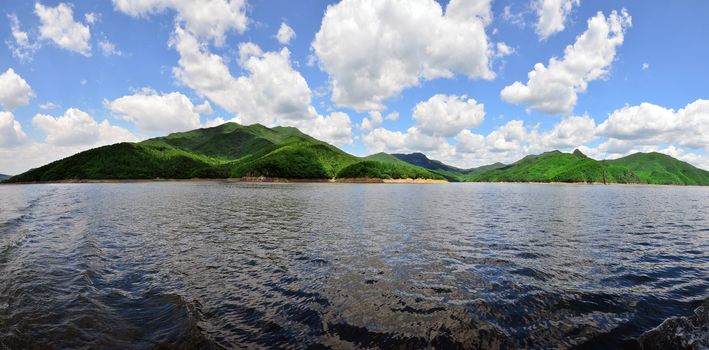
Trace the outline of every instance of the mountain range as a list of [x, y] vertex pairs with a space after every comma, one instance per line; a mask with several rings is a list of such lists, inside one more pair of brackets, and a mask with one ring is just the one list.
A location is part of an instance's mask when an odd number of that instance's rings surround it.
[[259, 124], [245, 126], [234, 123], [226, 123], [219, 126], [171, 134], [135, 143], [120, 143], [88, 150], [12, 177], [4, 181], [9, 183], [42, 182], [69, 180], [94, 180], [228, 178], [339, 179], [401, 179], [406, 178], [482, 182], [559, 182], [709, 185], [709, 172], [661, 153], [637, 153], [618, 159], [597, 161], [577, 150], [570, 154], [557, 151], [527, 156], [512, 164], [497, 163], [470, 169], [457, 168], [429, 158], [422, 153], [402, 154], [379, 153], [365, 157], [353, 156], [332, 145], [309, 136], [292, 127], [277, 127], [269, 128]]

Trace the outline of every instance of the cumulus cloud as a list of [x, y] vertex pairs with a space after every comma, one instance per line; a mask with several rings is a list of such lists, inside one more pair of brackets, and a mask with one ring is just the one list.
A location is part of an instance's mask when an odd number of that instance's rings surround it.
[[[351, 143], [351, 136], [343, 137], [342, 132], [352, 133], [349, 118], [345, 121], [344, 114], [334, 113], [327, 116], [319, 115], [311, 103], [312, 93], [306, 81], [299, 72], [293, 68], [290, 58], [290, 51], [286, 48], [276, 51], [265, 52], [255, 43], [243, 43], [239, 45], [239, 64], [246, 74], [236, 77], [231, 74], [223, 58], [213, 53], [192, 34], [178, 26], [169, 44], [178, 51], [180, 57], [177, 67], [173, 68], [173, 73], [178, 81], [206, 97], [227, 111], [233, 113], [244, 124], [260, 123], [268, 126], [279, 125], [295, 126], [313, 135], [318, 134], [325, 140], [336, 143]], [[342, 126], [342, 130], [335, 129]]]
[[[2, 144], [8, 139], [5, 133], [6, 116], [0, 111], [0, 172], [7, 174], [18, 174], [28, 170], [69, 156], [88, 149], [120, 142], [129, 142], [138, 141], [137, 137], [127, 130], [110, 124], [107, 119], [97, 123], [89, 114], [74, 108], [70, 108], [63, 115], [56, 117], [50, 115], [38, 114], [33, 118], [32, 123], [47, 134], [45, 140], [40, 142], [23, 142], [20, 147], [11, 147], [14, 145]], [[20, 142], [24, 140], [24, 134], [20, 132]], [[14, 123], [15, 127], [19, 128], [19, 124]]]
[[0, 147], [9, 147], [18, 145], [25, 141], [26, 135], [22, 129], [21, 124], [16, 120], [11, 112], [0, 112]]
[[288, 45], [289, 43], [296, 35], [294, 30], [284, 22], [282, 22], [278, 31], [276, 37], [279, 43], [284, 45]]
[[81, 23], [74, 21], [72, 6], [62, 3], [55, 7], [47, 7], [38, 2], [35, 5], [35, 12], [40, 20], [40, 38], [51, 40], [58, 46], [65, 49], [79, 53], [85, 56], [91, 56], [91, 47], [89, 43], [91, 36], [89, 27]]
[[30, 97], [35, 96], [29, 84], [11, 68], [10, 68], [2, 74], [0, 74], [0, 103], [6, 110], [13, 111], [19, 106], [28, 105]]
[[135, 94], [121, 97], [112, 101], [105, 101], [105, 106], [113, 112], [117, 118], [125, 120], [135, 124], [137, 128], [143, 131], [156, 131], [169, 132], [184, 131], [199, 128], [200, 124], [200, 116], [190, 99], [178, 92], [174, 92], [166, 94], [159, 94], [153, 90], [145, 89]]
[[290, 61], [290, 52], [286, 47], [279, 51], [265, 53], [254, 43], [243, 43], [239, 45], [241, 66], [249, 75], [233, 77], [221, 56], [213, 54], [192, 35], [178, 27], [171, 43], [177, 50], [180, 55], [179, 66], [174, 68], [173, 72], [177, 80], [216, 103], [228, 111], [237, 114], [244, 123], [254, 123], [273, 124], [274, 119], [298, 120], [316, 116], [310, 104], [311, 92], [304, 78], [292, 68]]
[[136, 137], [126, 129], [112, 125], [106, 120], [99, 123], [87, 113], [75, 108], [71, 108], [66, 110], [62, 116], [56, 117], [44, 114], [38, 114], [33, 117], [32, 124], [36, 127], [44, 131], [47, 135], [45, 141], [47, 144], [57, 146], [72, 146], [103, 145], [126, 141], [135, 141]]
[[493, 79], [495, 75], [490, 68], [490, 57], [496, 53], [485, 32], [485, 28], [491, 21], [490, 1], [473, 1], [451, 0], [444, 11], [440, 4], [433, 0], [346, 0], [328, 7], [312, 46], [322, 69], [329, 74], [333, 100], [337, 105], [352, 108], [359, 111], [384, 109], [383, 101], [400, 93], [403, 89], [417, 85], [423, 80], [445, 77], [453, 77], [457, 72], [471, 78]]
[[185, 28], [194, 35], [204, 39], [213, 40], [216, 45], [223, 45], [226, 33], [232, 30], [241, 33], [246, 30], [248, 22], [246, 14], [246, 0], [207, 0], [203, 1], [185, 0], [113, 0], [114, 8], [133, 17], [145, 17], [150, 15], [164, 12], [169, 9], [177, 11], [177, 19], [180, 23], [184, 23]]
[[411, 127], [405, 132], [397, 131], [393, 131], [380, 127], [361, 137], [368, 151], [372, 153], [383, 152], [400, 153], [423, 152], [433, 152], [433, 154], [440, 153], [442, 149], [451, 148], [445, 138], [441, 137], [433, 136], [422, 133], [415, 127]]
[[588, 20], [588, 28], [584, 33], [577, 37], [575, 43], [566, 47], [563, 59], [552, 57], [546, 67], [542, 63], [538, 63], [534, 66], [534, 70], [528, 73], [528, 80], [527, 84], [517, 81], [501, 90], [501, 96], [505, 101], [516, 104], [526, 104], [529, 109], [549, 114], [562, 115], [571, 113], [577, 101], [577, 94], [585, 92], [589, 82], [606, 76], [610, 65], [615, 57], [617, 47], [623, 43], [625, 30], [631, 26], [631, 16], [623, 9], [619, 14], [615, 10], [607, 17], [600, 12]]
[[449, 137], [453, 136], [463, 129], [471, 128], [475, 128], [483, 121], [485, 114], [483, 104], [478, 103], [473, 99], [468, 99], [466, 95], [461, 96], [437, 94], [433, 96], [428, 100], [423, 102], [419, 102], [414, 108], [412, 117], [420, 131], [429, 135]]
[[569, 150], [579, 147], [596, 139], [595, 132], [595, 121], [588, 116], [572, 116], [562, 120], [547, 131], [539, 131], [539, 125], [527, 125], [521, 120], [512, 120], [498, 127], [486, 135], [477, 134], [468, 128], [459, 130], [452, 139], [445, 137], [423, 133], [416, 124], [405, 132], [393, 131], [382, 128], [377, 128], [361, 138], [369, 152], [423, 152], [432, 157], [452, 165], [464, 168], [489, 164], [500, 161], [507, 163], [513, 162], [529, 154], [535, 154], [555, 149]]
[[610, 144], [605, 147], [613, 148], [614, 153], [619, 153], [636, 145], [650, 145], [675, 144], [692, 148], [709, 148], [709, 100], [698, 99], [677, 111], [649, 103], [642, 103], [636, 106], [626, 106], [612, 112], [608, 117], [598, 128], [599, 135], [627, 142]]
[[198, 113], [202, 115], [210, 115], [214, 112], [209, 101], [205, 101], [201, 104], [196, 106], [194, 110]]
[[352, 144], [352, 130], [351, 121], [347, 113], [339, 112], [333, 112], [326, 116], [318, 115], [313, 119], [295, 121], [289, 124], [298, 128], [302, 131], [318, 139], [337, 145]]
[[382, 112], [376, 111], [369, 111], [369, 117], [364, 117], [361, 122], [359, 126], [360, 130], [368, 132], [371, 131], [378, 126], [382, 124], [385, 119], [387, 120], [394, 121], [399, 118], [399, 112], [392, 112], [383, 117]]
[[574, 7], [580, 5], [580, 0], [537, 0], [535, 3], [535, 9], [538, 17], [538, 21], [536, 25], [536, 32], [543, 41], [553, 34], [564, 30], [567, 16], [569, 15]]
[[575, 148], [580, 146], [595, 139], [596, 129], [596, 125], [595, 120], [587, 115], [582, 116], [572, 116], [565, 118], [555, 125], [551, 131], [541, 135], [541, 144], [545, 147], [554, 149]]
[[6, 44], [14, 56], [22, 62], [26, 62], [31, 60], [34, 53], [40, 46], [39, 42], [30, 40], [28, 33], [24, 31], [20, 28], [20, 23], [18, 17], [14, 14], [8, 14], [8, 18], [10, 25], [12, 37], [13, 40], [6, 40]]

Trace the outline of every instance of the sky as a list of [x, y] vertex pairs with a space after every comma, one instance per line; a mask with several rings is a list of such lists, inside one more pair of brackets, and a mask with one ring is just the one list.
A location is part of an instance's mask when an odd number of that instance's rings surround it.
[[701, 0], [670, 1], [506, 0], [333, 0], [96, 0], [44, 1], [2, 1], [0, 12], [0, 174], [16, 174], [87, 149], [123, 141], [134, 141], [228, 122], [293, 126], [356, 155], [421, 152], [452, 165], [467, 168], [498, 162], [512, 163], [524, 156], [557, 149], [569, 152], [576, 148], [596, 159], [616, 158], [635, 152], [659, 151], [709, 170], [709, 46], [704, 44], [709, 33], [709, 2]]

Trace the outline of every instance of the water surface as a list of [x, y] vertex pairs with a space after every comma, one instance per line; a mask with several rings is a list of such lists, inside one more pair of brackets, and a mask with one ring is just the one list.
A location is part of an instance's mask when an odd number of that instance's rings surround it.
[[0, 348], [293, 348], [574, 348], [619, 348], [668, 317], [689, 315], [709, 293], [709, 189], [695, 187], [479, 184], [410, 185], [334, 184], [249, 184], [210, 182], [165, 183], [11, 185], [0, 187]]

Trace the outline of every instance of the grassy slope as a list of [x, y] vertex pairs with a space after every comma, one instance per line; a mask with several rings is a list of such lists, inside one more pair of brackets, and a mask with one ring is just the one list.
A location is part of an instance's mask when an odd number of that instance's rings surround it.
[[[324, 142], [315, 139], [291, 127], [268, 128], [258, 124], [244, 126], [233, 123], [227, 123], [220, 126], [177, 133], [136, 143], [122, 143], [89, 150], [13, 177], [9, 182], [30, 182], [75, 179], [140, 179], [163, 178], [220, 178], [250, 176], [297, 178], [333, 178], [343, 169], [362, 160]], [[398, 173], [407, 175], [416, 168], [404, 163], [404, 171], [386, 172], [387, 176], [396, 177]], [[420, 177], [435, 178], [434, 174], [422, 172], [415, 173]], [[374, 174], [364, 174], [371, 178], [380, 173], [379, 167], [373, 167]]]

